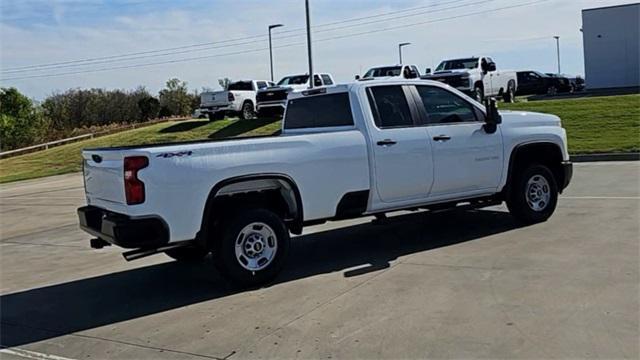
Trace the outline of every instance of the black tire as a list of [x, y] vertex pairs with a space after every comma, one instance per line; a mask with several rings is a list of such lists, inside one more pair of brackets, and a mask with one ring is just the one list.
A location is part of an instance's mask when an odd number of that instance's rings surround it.
[[476, 84], [474, 88], [473, 97], [476, 101], [481, 102], [484, 100], [484, 91], [482, 86], [478, 84]]
[[504, 93], [503, 96], [503, 101], [506, 103], [511, 103], [515, 102], [515, 87], [513, 82], [509, 81], [507, 89]]
[[250, 101], [245, 101], [240, 112], [240, 119], [243, 120], [248, 120], [253, 119], [257, 116], [254, 110], [254, 106], [252, 102]]
[[[225, 227], [219, 231], [219, 235], [214, 243], [213, 258], [215, 265], [224, 276], [234, 284], [241, 287], [256, 287], [269, 282], [275, 278], [283, 267], [288, 253], [290, 241], [289, 232], [283, 220], [275, 213], [266, 209], [256, 208], [236, 212], [224, 220]], [[267, 251], [267, 243], [272, 242], [276, 245], [273, 255], [263, 268], [250, 270], [250, 263], [246, 260], [250, 260], [251, 254], [247, 254], [244, 250], [254, 233], [248, 234], [244, 231], [249, 228], [249, 232], [265, 230], [273, 235], [266, 237], [262, 250]], [[241, 255], [237, 255], [236, 245], [238, 243]], [[257, 263], [264, 258], [259, 258], [263, 253], [252, 258], [258, 258]], [[252, 223], [257, 225], [251, 227]]]
[[554, 212], [557, 204], [558, 194], [558, 186], [553, 174], [546, 166], [537, 164], [531, 164], [514, 175], [506, 199], [507, 206], [510, 212], [516, 219], [525, 224], [532, 224], [546, 221]]
[[172, 249], [165, 251], [166, 255], [180, 262], [192, 262], [199, 261], [203, 259], [208, 255], [209, 251], [203, 248], [194, 246], [190, 246], [188, 247], [183, 247]]
[[224, 119], [225, 115], [225, 113], [221, 111], [218, 112], [212, 113], [211, 114], [210, 112], [208, 116], [210, 121], [215, 121]]

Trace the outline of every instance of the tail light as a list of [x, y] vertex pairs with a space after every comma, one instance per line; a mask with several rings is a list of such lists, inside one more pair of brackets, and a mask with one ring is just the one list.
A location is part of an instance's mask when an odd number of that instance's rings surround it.
[[128, 205], [142, 204], [145, 200], [145, 187], [143, 182], [138, 177], [138, 171], [147, 167], [149, 163], [148, 157], [143, 156], [124, 157], [124, 183], [126, 199]]
[[229, 92], [228, 95], [228, 101], [232, 102], [233, 101], [235, 100], [235, 95], [234, 97], [233, 93]]

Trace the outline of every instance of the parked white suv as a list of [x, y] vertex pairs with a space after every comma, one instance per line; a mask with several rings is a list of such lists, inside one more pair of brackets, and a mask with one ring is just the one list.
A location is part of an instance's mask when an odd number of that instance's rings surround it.
[[211, 121], [223, 119], [227, 115], [238, 115], [242, 119], [251, 119], [255, 117], [256, 94], [259, 89], [263, 89], [274, 85], [274, 83], [266, 80], [247, 80], [243, 81], [237, 81], [230, 84], [226, 90], [213, 92], [205, 92], [201, 94], [200, 114], [208, 116]]
[[536, 113], [506, 111], [498, 113], [493, 100], [485, 106], [443, 83], [421, 80], [372, 80], [330, 87], [293, 91], [288, 99], [281, 135], [254, 138], [198, 141], [172, 144], [86, 149], [82, 152], [87, 206], [78, 209], [80, 227], [96, 237], [90, 244], [97, 248], [111, 244], [135, 249], [124, 254], [128, 260], [162, 252], [181, 261], [202, 259], [211, 252], [216, 265], [227, 277], [243, 285], [259, 285], [274, 278], [284, 265], [290, 242], [289, 233], [300, 234], [305, 226], [329, 221], [373, 215], [404, 209], [443, 209], [460, 205], [477, 208], [499, 204], [504, 201], [515, 218], [526, 224], [546, 221], [555, 211], [559, 192], [566, 188], [572, 176], [565, 131], [558, 116]]
[[[289, 92], [296, 90], [303, 90], [309, 88], [309, 75], [307, 74], [285, 76], [278, 82], [276, 87], [272, 87], [260, 90], [256, 96], [257, 102], [257, 111], [260, 117], [267, 116], [278, 116], [283, 114], [285, 109]], [[314, 76], [314, 86], [317, 87], [334, 85], [335, 83], [331, 74], [325, 73], [316, 73]]]
[[486, 97], [490, 97], [497, 96], [502, 97], [505, 102], [513, 102], [515, 99], [515, 94], [517, 90], [517, 75], [516, 71], [497, 71], [495, 62], [490, 57], [471, 57], [469, 58], [444, 60], [438, 66], [433, 74], [430, 74], [430, 69], [427, 69], [427, 74], [421, 77], [424, 79], [439, 81], [443, 82], [473, 97], [478, 101], [482, 101]]

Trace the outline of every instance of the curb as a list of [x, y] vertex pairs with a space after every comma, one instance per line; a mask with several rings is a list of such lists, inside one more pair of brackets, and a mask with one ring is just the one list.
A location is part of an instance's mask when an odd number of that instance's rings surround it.
[[583, 162], [591, 162], [614, 161], [636, 161], [640, 160], [640, 153], [603, 153], [599, 154], [585, 154], [571, 155], [570, 157], [571, 161], [576, 163]]

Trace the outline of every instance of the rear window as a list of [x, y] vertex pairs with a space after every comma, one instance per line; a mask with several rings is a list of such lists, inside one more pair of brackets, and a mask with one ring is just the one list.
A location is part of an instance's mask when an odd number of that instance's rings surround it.
[[285, 121], [285, 129], [319, 128], [324, 127], [350, 126], [354, 125], [349, 99], [348, 93], [339, 93], [335, 94], [321, 95], [295, 99], [288, 102]]
[[253, 90], [253, 86], [251, 82], [234, 82], [236, 83], [231, 83], [228, 88], [229, 91], [251, 91]]

